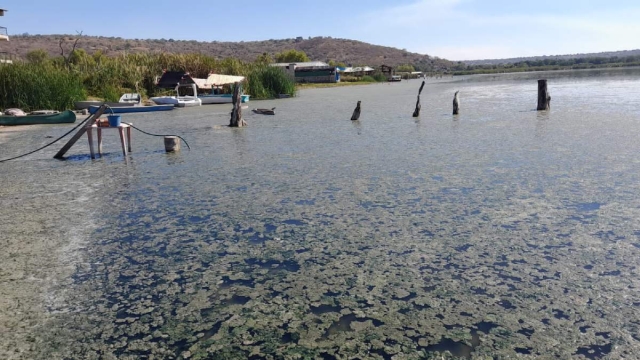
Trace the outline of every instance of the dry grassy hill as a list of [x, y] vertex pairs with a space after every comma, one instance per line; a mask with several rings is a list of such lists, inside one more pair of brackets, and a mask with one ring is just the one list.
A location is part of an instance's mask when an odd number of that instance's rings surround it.
[[[455, 63], [427, 55], [413, 53], [395, 48], [375, 45], [353, 40], [324, 37], [288, 39], [244, 42], [204, 42], [167, 39], [126, 39], [110, 37], [81, 36], [77, 46], [90, 53], [100, 50], [109, 55], [115, 55], [125, 52], [154, 52], [161, 51], [179, 53], [201, 53], [221, 58], [233, 57], [251, 62], [264, 53], [273, 54], [292, 49], [305, 51], [311, 59], [322, 61], [334, 60], [348, 64], [378, 66], [383, 64], [393, 66], [410, 64], [421, 70], [441, 71], [450, 69]], [[23, 57], [31, 50], [43, 49], [52, 55], [61, 55], [60, 40], [63, 40], [63, 47], [67, 53], [71, 48], [76, 37], [71, 35], [18, 35], [11, 37], [11, 41], [2, 45], [0, 51], [7, 51]]]

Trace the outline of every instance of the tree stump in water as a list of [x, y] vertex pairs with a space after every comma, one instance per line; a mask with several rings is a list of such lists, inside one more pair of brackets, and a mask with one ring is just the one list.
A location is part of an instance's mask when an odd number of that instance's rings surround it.
[[360, 116], [361, 112], [361, 101], [358, 101], [357, 104], [356, 108], [355, 108], [351, 118], [352, 121], [358, 120]]
[[416, 107], [413, 114], [413, 117], [418, 117], [420, 114], [421, 109], [420, 98], [421, 93], [425, 85], [425, 81], [423, 81], [419, 90], [419, 95], [418, 93]]
[[243, 127], [247, 125], [242, 116], [241, 97], [240, 93], [241, 87], [240, 83], [236, 82], [234, 85], [234, 90], [232, 98], [233, 107], [231, 112], [230, 127]]
[[459, 91], [456, 91], [454, 96], [453, 103], [453, 115], [458, 115], [459, 113], [459, 104], [460, 106], [459, 100], [459, 96], [458, 98]]
[[550, 108], [550, 102], [551, 98], [548, 91], [547, 84], [547, 80], [538, 80], [538, 104], [537, 109], [538, 111], [545, 110], [549, 110]]

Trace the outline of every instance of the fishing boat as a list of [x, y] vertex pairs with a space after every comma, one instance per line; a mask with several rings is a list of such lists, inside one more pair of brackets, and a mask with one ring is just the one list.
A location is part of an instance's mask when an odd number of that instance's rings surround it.
[[[104, 113], [111, 113], [109, 112], [118, 113], [138, 113], [147, 112], [166, 111], [173, 110], [175, 106], [170, 104], [168, 105], [141, 106], [123, 106], [109, 107]], [[94, 114], [101, 106], [89, 106], [89, 114]]]
[[202, 100], [195, 96], [179, 96], [179, 89], [182, 87], [191, 87], [193, 90], [193, 94], [196, 95], [197, 93], [197, 88], [195, 84], [190, 84], [186, 85], [178, 84], [175, 88], [177, 96], [167, 96], [153, 97], [149, 99], [159, 105], [172, 105], [176, 107], [183, 107], [202, 106]]
[[22, 116], [18, 116], [0, 115], [0, 125], [4, 125], [8, 126], [19, 125], [48, 124], [74, 123], [76, 120], [76, 114], [72, 111], [68, 110], [63, 112], [54, 114], [33, 114]]
[[142, 97], [137, 93], [128, 93], [122, 95], [118, 102], [91, 101], [78, 101], [74, 103], [76, 110], [80, 110], [87, 109], [91, 106], [100, 106], [104, 104], [113, 107], [133, 106], [141, 103]]

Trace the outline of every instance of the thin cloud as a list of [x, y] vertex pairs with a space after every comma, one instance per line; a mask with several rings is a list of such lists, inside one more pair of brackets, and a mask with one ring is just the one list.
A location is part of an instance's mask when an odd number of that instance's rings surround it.
[[637, 40], [640, 36], [640, 24], [636, 19], [640, 18], [640, 4], [622, 9], [611, 9], [595, 12], [583, 11], [564, 14], [531, 14], [518, 13], [504, 14], [496, 13], [491, 15], [474, 13], [469, 10], [477, 0], [423, 0], [406, 5], [401, 5], [369, 12], [360, 17], [360, 25], [351, 32], [365, 41], [404, 48], [409, 50], [455, 60], [462, 60], [592, 52], [633, 49], [638, 47]]

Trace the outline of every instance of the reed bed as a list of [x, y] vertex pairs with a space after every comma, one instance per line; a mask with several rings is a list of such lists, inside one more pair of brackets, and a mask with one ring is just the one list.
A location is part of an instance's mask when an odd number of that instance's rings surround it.
[[295, 95], [295, 82], [281, 70], [259, 62], [251, 63], [241, 61], [237, 59], [225, 59], [221, 60], [202, 54], [178, 54], [164, 53], [142, 54], [126, 54], [115, 57], [109, 57], [99, 52], [89, 55], [82, 49], [74, 51], [68, 58], [48, 58], [32, 63], [22, 62], [0, 67], [0, 108], [18, 107], [25, 110], [46, 109], [64, 110], [73, 107], [73, 102], [91, 97], [103, 99], [107, 101], [117, 101], [122, 93], [137, 92], [144, 97], [150, 97], [160, 94], [164, 91], [155, 87], [156, 80], [164, 70], [189, 72], [193, 77], [206, 78], [210, 72], [224, 74], [245, 76], [244, 90], [255, 99], [275, 98], [280, 94]]

